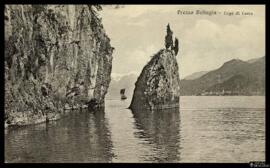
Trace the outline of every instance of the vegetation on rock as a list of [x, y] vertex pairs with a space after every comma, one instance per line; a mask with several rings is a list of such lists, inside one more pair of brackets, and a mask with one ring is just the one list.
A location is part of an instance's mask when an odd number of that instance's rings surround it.
[[175, 36], [175, 42], [173, 45], [173, 31], [171, 29], [169, 23], [167, 26], [167, 33], [165, 37], [165, 47], [167, 50], [170, 49], [173, 51], [174, 51], [176, 57], [177, 53], [178, 55], [179, 47], [179, 42], [177, 38]]
[[168, 23], [167, 28], [167, 33], [165, 37], [165, 45], [166, 49], [169, 49], [171, 47], [172, 50], [173, 46], [173, 33], [171, 29], [170, 30], [170, 26]]
[[[155, 54], [143, 69], [141, 73], [136, 82], [133, 97], [130, 106], [131, 110], [142, 109], [149, 109], [153, 110], [156, 109], [173, 108], [179, 106], [179, 99], [180, 89], [179, 82], [180, 84], [179, 71], [177, 61], [175, 55], [176, 50], [173, 45], [172, 35], [173, 34], [168, 23], [167, 30], [167, 35], [165, 38], [165, 49], [161, 49], [157, 54]], [[177, 46], [177, 52], [178, 50], [178, 45]], [[178, 39], [176, 43], [178, 44]]]

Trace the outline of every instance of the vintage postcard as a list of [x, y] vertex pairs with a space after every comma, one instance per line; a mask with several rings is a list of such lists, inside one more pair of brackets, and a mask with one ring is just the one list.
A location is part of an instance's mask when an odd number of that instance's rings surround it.
[[96, 5], [89, 4], [71, 5], [13, 5], [5, 5], [5, 61], [5, 117], [4, 154], [6, 163], [182, 163], [265, 163], [265, 132], [265, 5]]

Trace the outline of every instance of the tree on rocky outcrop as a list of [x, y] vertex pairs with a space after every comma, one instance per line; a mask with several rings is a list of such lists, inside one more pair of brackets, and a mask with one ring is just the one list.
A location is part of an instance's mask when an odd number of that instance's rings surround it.
[[179, 48], [179, 42], [177, 38], [175, 38], [174, 51], [176, 56], [178, 54]]
[[97, 4], [93, 5], [89, 5], [95, 7], [97, 11], [101, 11], [102, 10], [102, 6]]
[[100, 20], [102, 18], [99, 18], [99, 16], [98, 12], [102, 10], [103, 9], [101, 5], [88, 5], [89, 9], [93, 16], [94, 16]]
[[165, 39], [165, 45], [166, 49], [169, 49], [171, 47], [172, 50], [173, 46], [173, 33], [170, 28], [170, 26], [168, 23], [167, 28], [167, 33]]

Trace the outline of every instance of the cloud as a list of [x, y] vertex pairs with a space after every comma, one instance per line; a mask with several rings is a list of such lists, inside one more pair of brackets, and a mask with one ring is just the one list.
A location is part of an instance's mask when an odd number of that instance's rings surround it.
[[256, 17], [246, 18], [242, 20], [237, 24], [227, 24], [223, 26], [215, 23], [209, 20], [197, 20], [196, 24], [191, 28], [186, 30], [182, 37], [183, 41], [183, 45], [184, 51], [182, 54], [182, 59], [179, 60], [180, 65], [180, 70], [183, 74], [187, 74], [198, 71], [215, 69], [222, 65], [225, 62], [230, 60], [234, 58], [238, 58], [243, 60], [247, 60], [251, 58], [264, 56], [265, 45], [264, 26], [264, 20]]
[[141, 71], [144, 65], [150, 60], [151, 56], [158, 52], [158, 47], [152, 44], [148, 45], [150, 46], [139, 46], [139, 45], [133, 48], [125, 49], [125, 46], [120, 49], [119, 47], [117, 51], [116, 49], [113, 55], [113, 61], [112, 72], [116, 74], [118, 73], [121, 74], [127, 74], [132, 73], [139, 74]]
[[[128, 52], [129, 55], [128, 60], [129, 64], [125, 65], [132, 70], [128, 70], [130, 71], [134, 71], [133, 68], [137, 70], [139, 70], [140, 73], [144, 65], [148, 64], [146, 63], [151, 59], [151, 55], [152, 56], [158, 52], [158, 48], [153, 45], [149, 45], [149, 46], [137, 48]], [[127, 71], [126, 73], [128, 73]]]
[[118, 81], [124, 76], [135, 75], [135, 76], [139, 76], [139, 75], [138, 71], [131, 71], [127, 73], [111, 73], [111, 76], [113, 80]]
[[148, 21], [144, 19], [145, 20], [138, 20], [132, 21], [125, 23], [129, 26], [137, 26], [142, 27], [146, 25]]
[[[111, 39], [111, 43], [115, 48], [113, 63], [113, 72], [126, 74], [131, 71], [135, 71], [140, 73], [143, 67], [150, 58], [150, 56], [156, 53], [164, 47], [164, 41], [166, 26], [169, 22], [176, 37], [180, 40], [180, 51], [177, 58], [179, 64], [180, 76], [183, 77], [197, 71], [212, 70], [219, 67], [225, 62], [235, 58], [246, 60], [256, 57], [260, 57], [265, 55], [265, 7], [261, 5], [173, 5], [126, 5], [125, 8], [102, 10], [102, 18], [105, 29]], [[250, 11], [255, 14], [252, 16], [208, 16], [194, 15], [190, 16], [186, 15], [177, 15], [178, 9], [185, 10], [192, 10], [203, 9], [223, 11]]]
[[125, 17], [130, 18], [134, 18], [142, 16], [142, 15], [154, 12], [167, 12], [172, 10], [172, 8], [177, 8], [176, 6], [172, 6], [150, 5], [125, 5], [124, 7], [117, 10], [111, 9], [113, 8], [108, 8], [108, 10], [102, 12], [105, 13], [110, 13], [108, 14], [113, 15], [116, 17], [122, 18]]

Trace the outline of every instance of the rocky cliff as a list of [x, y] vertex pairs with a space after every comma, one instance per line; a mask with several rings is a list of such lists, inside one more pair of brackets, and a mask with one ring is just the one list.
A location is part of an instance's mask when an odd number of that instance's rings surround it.
[[112, 56], [113, 48], [110, 44], [110, 40], [106, 34], [98, 14], [99, 8], [93, 5], [6, 5], [5, 8], [5, 122], [9, 125], [23, 125], [51, 120], [59, 118], [64, 108], [80, 107], [86, 104], [90, 101], [94, 101], [98, 106], [104, 106], [104, 98], [110, 82], [110, 77], [112, 65]]
[[162, 109], [175, 107], [179, 107], [179, 100], [180, 88], [179, 84], [180, 80], [179, 76], [177, 60], [174, 51], [169, 49], [163, 49], [156, 53], [149, 62], [143, 69], [135, 84], [135, 87], [133, 96], [130, 107], [132, 110], [143, 109], [152, 109], [150, 110], [158, 109]]

